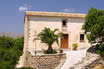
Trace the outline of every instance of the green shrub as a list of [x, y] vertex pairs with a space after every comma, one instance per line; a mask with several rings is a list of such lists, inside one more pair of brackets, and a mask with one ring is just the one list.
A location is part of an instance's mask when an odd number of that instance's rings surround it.
[[99, 54], [104, 58], [104, 51]]
[[0, 38], [0, 47], [8, 49], [6, 48], [12, 48], [14, 45], [15, 39], [14, 39], [10, 37], [3, 36], [1, 37]]
[[19, 52], [18, 53], [17, 55], [21, 56], [22, 54], [24, 43], [24, 37], [20, 37], [20, 38], [15, 39], [15, 41], [13, 49], [17, 51], [15, 52]]
[[0, 37], [0, 69], [15, 69], [15, 65], [16, 65], [19, 59], [20, 55], [22, 55], [22, 52], [24, 41], [23, 37], [15, 39], [14, 39], [10, 37], [7, 37], [4, 36]]
[[75, 43], [71, 45], [74, 47], [78, 47], [78, 45], [79, 44]]
[[55, 54], [58, 53], [54, 50], [50, 52], [46, 50], [44, 50], [43, 53], [46, 54]]
[[71, 45], [73, 46], [73, 50], [77, 50], [78, 44], [79, 43], [75, 43]]
[[101, 50], [97, 50], [96, 53], [99, 54], [101, 53]]
[[104, 44], [100, 44], [96, 52], [98, 54], [102, 56], [103, 58], [104, 56]]
[[[25, 67], [21, 68], [16, 68], [19, 69], [34, 69], [29, 67], [30, 68], [28, 68]], [[36, 69], [36, 68], [35, 67], [35, 69]]]

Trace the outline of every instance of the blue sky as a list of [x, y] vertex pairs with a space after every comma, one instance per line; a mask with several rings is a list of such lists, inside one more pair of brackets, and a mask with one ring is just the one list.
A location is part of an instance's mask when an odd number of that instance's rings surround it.
[[74, 13], [83, 13], [87, 14], [88, 9], [92, 7], [100, 9], [104, 9], [104, 0], [1, 0], [0, 3], [0, 32], [13, 32], [20, 33], [24, 33], [24, 15], [25, 11], [44, 11], [55, 12], [59, 12]]

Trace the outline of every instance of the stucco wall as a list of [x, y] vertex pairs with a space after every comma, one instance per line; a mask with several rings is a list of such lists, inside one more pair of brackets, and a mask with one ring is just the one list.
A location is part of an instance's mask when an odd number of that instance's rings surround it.
[[69, 18], [68, 21], [68, 31], [70, 31], [69, 36], [69, 47], [72, 48], [72, 44], [74, 43], [78, 43], [79, 47], [81, 46], [85, 46], [89, 45], [88, 41], [86, 37], [86, 36], [85, 34], [84, 42], [80, 42], [80, 34], [84, 34], [84, 30], [82, 30], [82, 26], [84, 23], [84, 19], [76, 18]]
[[[63, 27], [62, 26], [62, 20], [65, 18], [61, 18], [49, 17], [42, 17], [28, 16], [28, 18], [29, 22], [28, 20], [29, 26], [29, 34], [28, 45], [28, 49], [32, 51], [33, 50], [35, 50], [35, 41], [36, 43], [36, 49], [38, 50], [47, 49], [46, 44], [40, 42], [42, 41], [38, 40], [34, 41], [32, 40], [36, 37], [34, 36], [36, 31], [36, 35], [38, 35], [41, 31], [42, 29], [43, 31], [44, 27], [47, 27], [53, 29], [51, 30], [58, 28], [56, 29], [60, 29], [58, 30], [64, 33], [69, 35], [68, 38], [68, 48], [71, 49], [72, 49], [72, 44], [74, 43], [78, 43], [80, 47], [81, 46], [85, 46], [88, 45], [88, 40], [86, 39], [86, 35], [85, 37], [85, 41], [84, 42], [80, 42], [80, 33], [84, 33], [83, 29], [82, 31], [81, 29], [84, 22], [84, 19], [78, 18], [67, 18], [68, 22], [66, 23], [68, 23], [67, 28], [66, 26], [67, 31], [62, 31]], [[61, 44], [59, 43], [59, 47], [55, 42], [53, 45], [53, 48], [57, 49], [60, 48]], [[60, 38], [59, 41], [60, 42]]]
[[[57, 18], [50, 18], [44, 17], [46, 18], [42, 17], [28, 17], [30, 18], [29, 25], [30, 23], [29, 30], [30, 28], [29, 35], [29, 47], [28, 45], [30, 51], [31, 50], [35, 49], [35, 43], [36, 41], [36, 48], [37, 50], [46, 49], [47, 47], [46, 48], [47, 45], [43, 43], [42, 44], [40, 40], [38, 40], [34, 41], [33, 43], [33, 39], [35, 38], [34, 34], [35, 36], [35, 31], [37, 36], [44, 28], [45, 27], [51, 28], [53, 30], [57, 28], [58, 29], [61, 31], [61, 22], [60, 24], [61, 21]], [[55, 49], [58, 49], [59, 47], [55, 42], [53, 45]]]

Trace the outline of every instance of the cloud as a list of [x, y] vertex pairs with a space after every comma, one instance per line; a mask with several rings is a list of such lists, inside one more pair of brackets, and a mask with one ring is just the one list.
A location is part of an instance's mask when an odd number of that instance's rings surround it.
[[28, 10], [32, 8], [32, 6], [30, 5], [25, 4], [21, 6], [17, 9], [21, 12], [23, 12]]
[[77, 10], [69, 8], [66, 8], [62, 11], [67, 12], [75, 12]]
[[19, 11], [25, 11], [29, 9], [29, 8], [22, 6], [20, 6], [19, 9]]

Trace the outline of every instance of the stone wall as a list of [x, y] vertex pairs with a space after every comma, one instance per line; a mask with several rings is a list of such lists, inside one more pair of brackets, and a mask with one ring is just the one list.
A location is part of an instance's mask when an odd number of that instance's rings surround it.
[[39, 55], [34, 56], [36, 55], [32, 55], [28, 52], [27, 51], [26, 61], [24, 66], [26, 67], [30, 67], [38, 69], [60, 69], [60, 68], [63, 64], [65, 62], [66, 56], [65, 54], [53, 54]]

